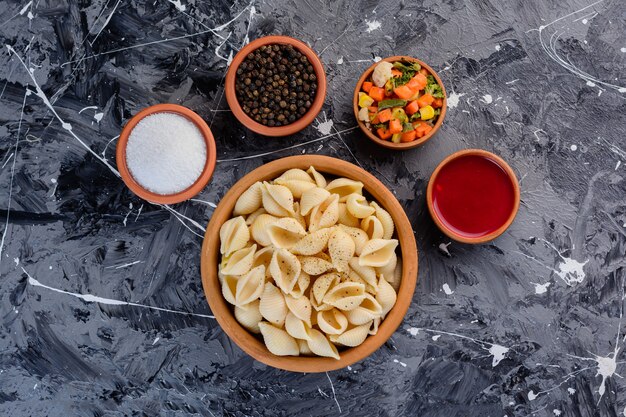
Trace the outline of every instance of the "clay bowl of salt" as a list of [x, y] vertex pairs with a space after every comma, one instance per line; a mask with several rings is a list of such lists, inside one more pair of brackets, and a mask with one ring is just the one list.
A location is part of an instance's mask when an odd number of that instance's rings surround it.
[[116, 161], [121, 177], [130, 190], [147, 201], [164, 204], [172, 204], [187, 200], [198, 194], [206, 185], [212, 176], [216, 162], [216, 151], [214, 138], [210, 129], [204, 120], [196, 113], [185, 107], [173, 104], [158, 104], [144, 109], [134, 116], [123, 129], [117, 144]]

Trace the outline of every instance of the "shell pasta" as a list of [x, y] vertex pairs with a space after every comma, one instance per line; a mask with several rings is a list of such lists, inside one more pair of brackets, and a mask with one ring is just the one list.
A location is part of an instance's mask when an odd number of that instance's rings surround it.
[[236, 318], [244, 328], [262, 338], [268, 350], [278, 356], [314, 355], [339, 359], [342, 349], [358, 346], [377, 332], [380, 324], [395, 305], [402, 272], [398, 250], [398, 240], [394, 239], [395, 226], [391, 215], [375, 201], [368, 201], [361, 182], [346, 178], [328, 179], [311, 166], [308, 170], [290, 169], [272, 181], [257, 182], [240, 195], [231, 218], [222, 225], [220, 231], [221, 258], [219, 276], [224, 299], [233, 305]]

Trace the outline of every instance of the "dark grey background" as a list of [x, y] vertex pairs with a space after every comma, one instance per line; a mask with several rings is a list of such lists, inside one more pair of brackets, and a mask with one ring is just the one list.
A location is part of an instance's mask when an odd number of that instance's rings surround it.
[[[239, 2], [188, 0], [0, 1], [0, 228], [2, 235], [0, 269], [0, 416], [275, 416], [279, 415], [428, 416], [626, 416], [626, 374], [622, 320], [626, 235], [626, 88], [626, 6], [622, 0], [509, 1], [267, 1]], [[420, 251], [419, 281], [410, 311], [393, 338], [367, 360], [337, 372], [305, 375], [274, 370], [254, 361], [230, 342], [210, 314], [198, 276], [201, 238], [214, 204], [239, 177], [267, 161], [301, 153], [334, 155], [363, 166], [396, 192], [414, 227]], [[244, 129], [227, 109], [222, 83], [228, 60], [246, 41], [268, 34], [287, 34], [306, 41], [320, 54], [328, 74], [328, 97], [316, 122], [299, 134], [284, 139], [261, 138]], [[213, 180], [195, 200], [168, 207], [151, 205], [131, 194], [114, 172], [115, 138], [126, 121], [141, 108], [161, 102], [181, 103], [199, 113], [212, 126], [220, 156]], [[439, 71], [449, 95], [449, 113], [438, 136], [420, 149], [398, 153], [374, 146], [356, 129], [350, 103], [356, 78], [377, 58], [397, 54], [418, 56]], [[430, 173], [447, 154], [468, 147], [489, 149], [509, 161], [522, 183], [522, 205], [513, 227], [491, 244], [477, 247], [451, 243], [434, 227], [425, 208], [424, 193]]]

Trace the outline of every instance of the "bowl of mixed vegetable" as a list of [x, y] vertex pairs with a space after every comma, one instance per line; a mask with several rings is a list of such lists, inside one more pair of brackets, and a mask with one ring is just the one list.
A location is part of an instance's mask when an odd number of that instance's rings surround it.
[[446, 93], [440, 78], [433, 69], [418, 59], [405, 56], [392, 56], [379, 61], [366, 70], [357, 83], [354, 94], [354, 112], [361, 130], [374, 142], [391, 149], [409, 149], [421, 145], [430, 139], [440, 127], [446, 114]]

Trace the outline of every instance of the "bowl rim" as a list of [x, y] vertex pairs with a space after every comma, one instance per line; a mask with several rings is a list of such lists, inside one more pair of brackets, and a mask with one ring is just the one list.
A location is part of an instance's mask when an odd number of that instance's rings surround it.
[[[433, 220], [441, 231], [446, 235], [457, 242], [473, 244], [480, 244], [488, 242], [498, 237], [507, 230], [514, 220], [517, 214], [520, 203], [520, 189], [517, 177], [510, 165], [499, 156], [491, 152], [480, 149], [466, 149], [453, 153], [440, 162], [431, 175], [428, 183], [426, 196], [428, 209]], [[435, 212], [433, 200], [433, 190], [435, 179], [443, 167], [452, 161], [468, 155], [473, 155], [485, 157], [497, 163], [507, 174], [513, 188], [515, 201], [511, 212], [505, 223], [504, 223], [496, 230], [486, 235], [478, 237], [469, 237], [461, 235], [446, 227]]]
[[[389, 149], [398, 150], [405, 150], [414, 148], [422, 145], [431, 139], [436, 133], [442, 125], [447, 112], [447, 95], [444, 84], [438, 74], [429, 65], [417, 58], [404, 55], [397, 55], [384, 58], [379, 61], [374, 63], [367, 69], [363, 72], [356, 85], [353, 97], [353, 111], [358, 125], [369, 139], [378, 144]], [[443, 105], [439, 116], [432, 130], [427, 134], [421, 138], [410, 142], [396, 144], [390, 141], [386, 141], [379, 138], [365, 126], [365, 123], [358, 119], [358, 94], [363, 83], [371, 74], [376, 66], [383, 61], [394, 62], [401, 60], [416, 62], [429, 71], [441, 87], [444, 95]]]
[[[325, 100], [327, 88], [327, 80], [323, 64], [311, 47], [299, 40], [285, 35], [272, 35], [259, 38], [249, 43], [237, 53], [230, 64], [226, 74], [225, 83], [225, 93], [228, 104], [235, 117], [246, 127], [254, 132], [265, 136], [274, 137], [288, 136], [300, 131], [312, 123], [321, 110]], [[269, 44], [277, 44], [292, 45], [305, 55], [313, 67], [317, 78], [318, 85], [316, 95], [310, 108], [303, 116], [292, 123], [284, 126], [274, 127], [269, 127], [255, 121], [244, 112], [238, 101], [235, 90], [236, 71], [247, 55], [260, 47]]]
[[[216, 163], [216, 147], [214, 138], [208, 125], [198, 114], [183, 106], [168, 103], [150, 106], [143, 109], [130, 119], [124, 127], [117, 142], [116, 155], [116, 162], [121, 178], [129, 189], [138, 196], [150, 202], [165, 204], [178, 203], [189, 199], [198, 194], [207, 185], [213, 174]], [[173, 113], [183, 116], [195, 124], [201, 132], [204, 138], [206, 146], [206, 160], [202, 173], [191, 186], [177, 193], [164, 195], [155, 193], [146, 189], [134, 179], [127, 165], [126, 150], [130, 134], [136, 125], [145, 117], [157, 113]]]
[[[348, 162], [331, 157], [319, 155], [300, 155], [279, 159], [261, 166], [250, 172], [234, 184], [218, 204], [208, 225], [203, 242], [201, 260], [201, 272], [204, 291], [211, 310], [223, 330], [241, 349], [260, 362], [276, 368], [291, 371], [313, 373], [340, 369], [366, 358], [386, 342], [402, 322], [412, 301], [418, 274], [418, 257], [417, 246], [412, 226], [402, 207], [390, 190], [371, 174]], [[343, 176], [363, 182], [365, 190], [373, 196], [391, 215], [394, 221], [402, 255], [403, 273], [396, 304], [381, 323], [376, 335], [369, 336], [361, 345], [341, 352], [339, 360], [323, 357], [306, 357], [276, 356], [269, 352], [262, 341], [242, 327], [236, 320], [230, 306], [223, 298], [217, 272], [219, 257], [219, 230], [223, 222], [231, 218], [234, 205], [239, 195], [255, 182], [275, 178], [285, 171], [294, 168], [308, 169], [309, 166], [315, 166], [318, 171], [333, 176]]]

